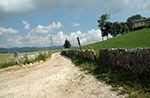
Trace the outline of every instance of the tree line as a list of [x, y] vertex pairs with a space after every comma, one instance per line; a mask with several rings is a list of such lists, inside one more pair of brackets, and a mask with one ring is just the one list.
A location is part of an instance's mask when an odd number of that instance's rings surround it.
[[140, 14], [134, 15], [130, 17], [128, 17], [126, 22], [119, 22], [115, 21], [117, 22], [111, 22], [107, 20], [110, 19], [110, 14], [104, 14], [100, 16], [99, 20], [97, 20], [98, 24], [98, 26], [102, 32], [102, 41], [104, 36], [105, 37], [106, 36], [108, 40], [108, 36], [109, 34], [113, 36], [114, 37], [118, 35], [126, 33], [130, 31], [131, 31], [135, 30], [133, 29], [133, 25], [134, 21], [141, 19], [143, 19], [146, 17], [142, 17]]

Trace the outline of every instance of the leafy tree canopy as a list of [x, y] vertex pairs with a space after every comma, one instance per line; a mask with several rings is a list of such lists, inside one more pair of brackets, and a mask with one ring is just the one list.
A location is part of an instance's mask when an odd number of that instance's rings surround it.
[[130, 31], [134, 30], [133, 29], [133, 22], [140, 19], [144, 19], [146, 17], [143, 17], [139, 14], [135, 14], [137, 15], [134, 15], [130, 17], [127, 18], [127, 24], [129, 28]]
[[102, 36], [106, 36], [107, 35], [105, 31], [105, 27], [104, 29], [105, 24], [110, 17], [110, 15], [108, 14], [105, 14], [101, 15], [100, 19], [96, 21], [99, 23], [98, 27], [100, 28], [102, 32]]

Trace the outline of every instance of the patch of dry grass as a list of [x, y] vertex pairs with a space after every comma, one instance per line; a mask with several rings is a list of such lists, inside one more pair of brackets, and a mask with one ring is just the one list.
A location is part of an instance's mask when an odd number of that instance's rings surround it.
[[0, 54], [0, 63], [5, 63], [10, 62], [14, 60], [14, 57], [12, 53], [10, 54]]

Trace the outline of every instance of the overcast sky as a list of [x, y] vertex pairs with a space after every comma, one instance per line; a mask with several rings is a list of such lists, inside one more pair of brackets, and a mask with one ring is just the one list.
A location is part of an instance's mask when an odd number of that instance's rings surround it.
[[50, 42], [51, 34], [53, 37], [53, 45], [57, 46], [59, 45], [63, 45], [66, 38], [70, 40], [72, 44], [73, 45], [77, 45], [76, 36], [80, 37], [81, 41], [82, 46], [83, 45], [99, 41], [101, 41], [101, 31], [99, 30], [97, 21], [101, 15], [106, 13], [110, 14], [110, 21], [114, 22], [115, 21], [126, 21], [127, 18], [132, 15], [139, 14], [140, 14], [145, 17], [150, 17], [150, 0], [0, 0], [0, 47], [31, 47], [33, 46], [37, 47], [50, 46]]

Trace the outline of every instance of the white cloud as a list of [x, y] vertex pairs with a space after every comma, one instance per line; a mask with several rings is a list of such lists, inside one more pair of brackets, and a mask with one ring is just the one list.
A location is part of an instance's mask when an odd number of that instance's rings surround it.
[[[53, 46], [62, 46], [64, 43], [65, 39], [71, 40], [70, 41], [73, 46], [78, 46], [77, 39], [77, 37], [79, 37], [81, 42], [81, 45], [84, 45], [92, 43], [99, 41], [101, 41], [102, 37], [101, 39], [101, 32], [98, 28], [98, 30], [93, 29], [91, 30], [87, 31], [89, 32], [84, 33], [80, 31], [74, 32], [69, 33], [71, 34], [65, 34], [65, 33], [61, 31], [54, 35], [52, 35], [52, 42]], [[50, 46], [51, 44], [51, 34], [47, 34], [43, 36], [35, 35], [33, 35], [29, 33], [25, 36], [21, 36], [17, 35], [7, 39], [4, 40], [6, 40], [5, 43], [0, 43], [1, 46], [4, 46], [5, 44], [10, 47], [43, 47]]]
[[79, 23], [72, 23], [72, 26], [77, 27], [81, 26], [80, 25]]
[[16, 37], [8, 38], [7, 43], [7, 45], [10, 47], [19, 47], [24, 46], [24, 44], [22, 40], [22, 37], [20, 36], [14, 36]]
[[77, 42], [77, 37], [79, 37], [82, 45], [84, 45], [92, 43], [99, 41], [103, 40], [102, 39], [101, 35], [101, 31], [99, 29], [97, 30], [93, 29], [91, 30], [86, 33], [82, 33], [81, 31], [73, 32], [68, 36], [73, 45], [78, 45]]
[[24, 25], [24, 29], [29, 30], [30, 28], [30, 24], [26, 21], [23, 20], [22, 22], [25, 26]]
[[11, 28], [6, 28], [0, 27], [0, 35], [2, 36], [6, 35], [15, 34], [19, 32], [18, 30], [15, 30]]
[[61, 28], [62, 27], [64, 26], [59, 22], [57, 23], [53, 22], [53, 23], [47, 26], [38, 25], [35, 29], [31, 30], [30, 33], [34, 34], [38, 33], [39, 34], [47, 34], [49, 32], [53, 32], [53, 31]]

